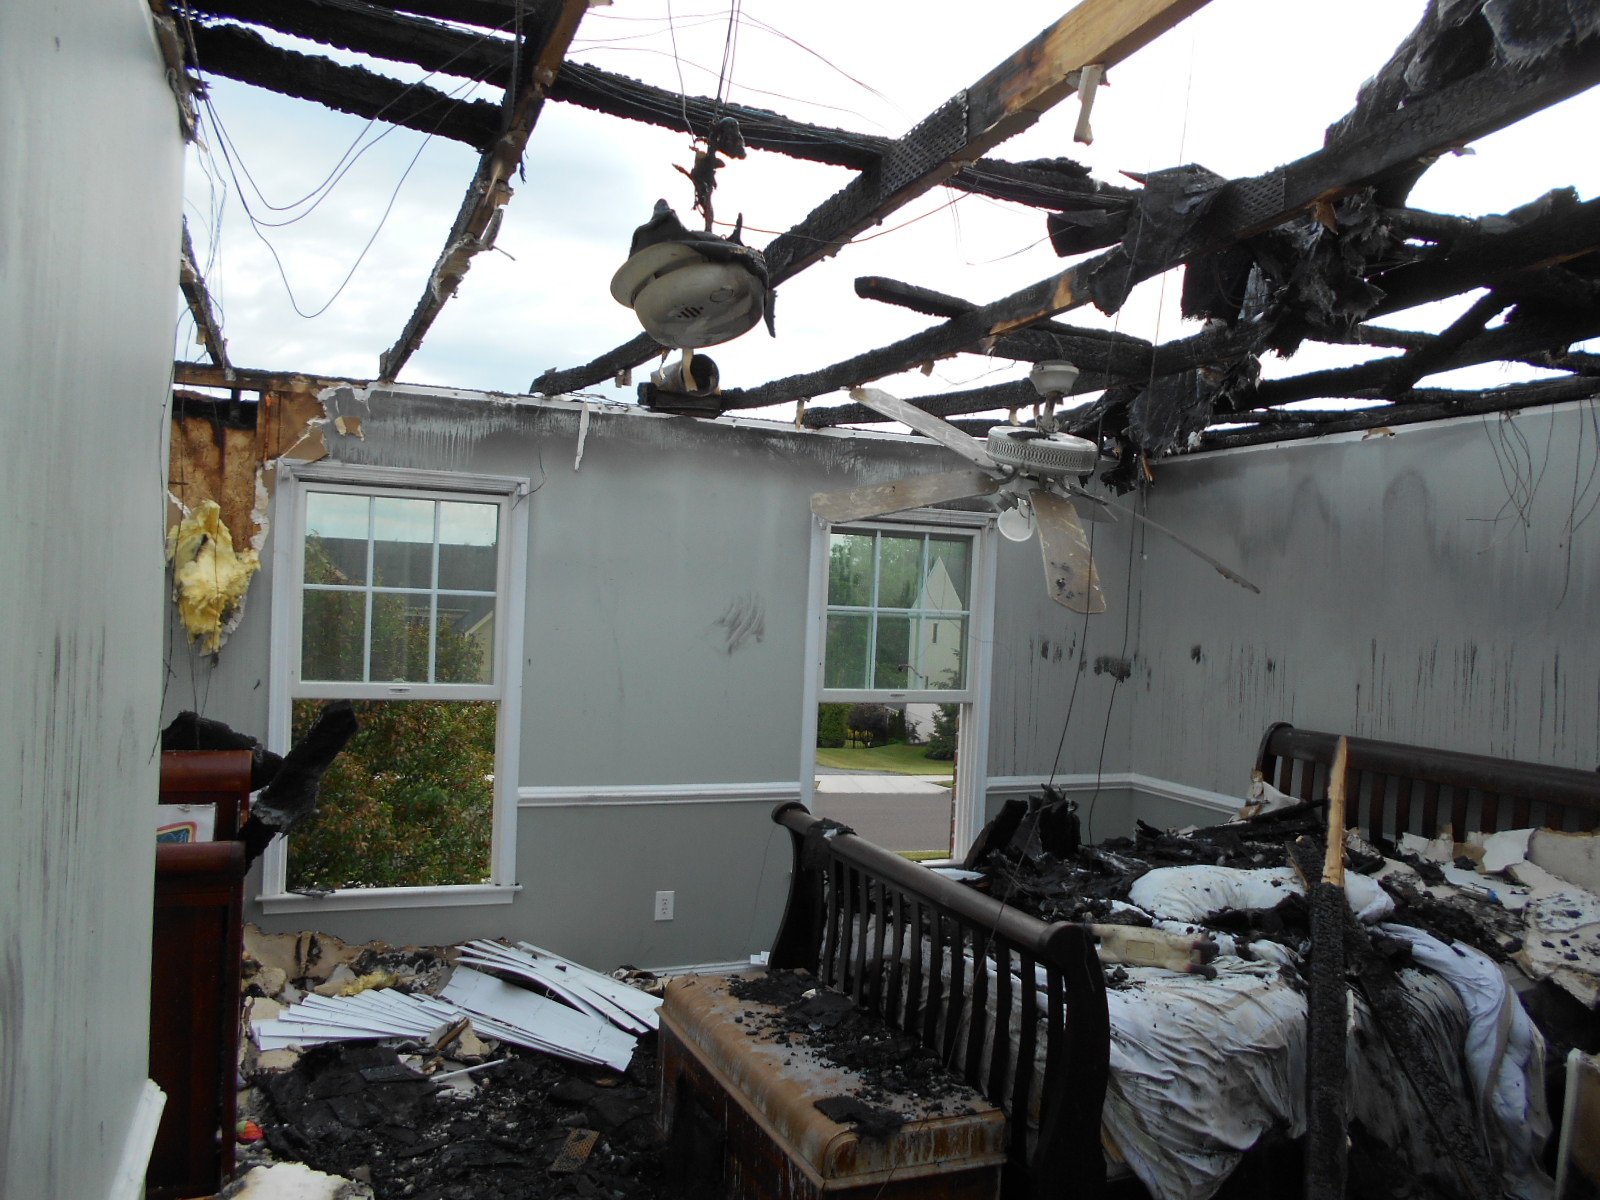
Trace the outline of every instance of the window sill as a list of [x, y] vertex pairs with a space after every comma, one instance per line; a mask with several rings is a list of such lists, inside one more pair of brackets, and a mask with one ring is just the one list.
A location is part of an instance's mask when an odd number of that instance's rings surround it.
[[316, 897], [292, 893], [260, 894], [256, 898], [266, 915], [322, 912], [469, 906], [510, 904], [521, 889], [521, 885], [460, 885], [434, 887], [351, 889], [338, 891]]

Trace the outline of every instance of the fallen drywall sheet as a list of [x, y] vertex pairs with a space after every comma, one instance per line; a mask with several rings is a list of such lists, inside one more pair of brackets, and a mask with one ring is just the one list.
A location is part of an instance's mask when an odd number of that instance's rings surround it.
[[572, 1058], [599, 1063], [621, 1072], [626, 1070], [635, 1048], [636, 1038], [605, 1021], [467, 967], [459, 967], [441, 995], [467, 1013], [479, 1031], [493, 1037]]

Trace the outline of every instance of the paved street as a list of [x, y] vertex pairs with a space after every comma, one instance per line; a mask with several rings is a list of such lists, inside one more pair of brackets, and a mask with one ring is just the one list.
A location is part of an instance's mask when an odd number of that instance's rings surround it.
[[886, 849], [897, 851], [949, 850], [953, 791], [949, 787], [912, 776], [863, 773], [817, 773], [814, 813], [849, 825], [863, 837]]

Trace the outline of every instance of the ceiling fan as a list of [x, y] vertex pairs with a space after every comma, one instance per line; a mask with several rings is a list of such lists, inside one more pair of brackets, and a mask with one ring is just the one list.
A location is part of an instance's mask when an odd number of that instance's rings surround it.
[[844, 523], [953, 500], [998, 494], [1002, 508], [997, 528], [1009, 539], [1022, 542], [1037, 531], [1050, 598], [1076, 613], [1103, 613], [1105, 606], [1083, 521], [1110, 521], [1122, 514], [1162, 534], [1236, 584], [1259, 595], [1258, 587], [1173, 531], [1130, 508], [1087, 492], [1081, 483], [1098, 467], [1099, 449], [1094, 441], [1055, 431], [1049, 412], [1041, 415], [1036, 429], [1013, 425], [995, 426], [982, 443], [940, 418], [877, 388], [856, 387], [849, 392], [854, 401], [925, 435], [975, 464], [970, 469], [913, 476], [888, 483], [813, 494], [812, 513], [829, 523]]

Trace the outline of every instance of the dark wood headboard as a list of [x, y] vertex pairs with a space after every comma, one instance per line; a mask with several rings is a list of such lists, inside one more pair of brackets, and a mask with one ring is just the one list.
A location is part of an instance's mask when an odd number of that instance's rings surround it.
[[[1537, 827], [1588, 831], [1600, 827], [1600, 772], [1550, 766], [1351, 736], [1349, 740], [1347, 825], [1361, 829], [1370, 840], [1394, 840], [1404, 831], [1432, 838], [1447, 824], [1461, 841], [1464, 832]], [[1277, 723], [1265, 730], [1255, 768], [1279, 791], [1307, 800], [1327, 795], [1327, 774], [1340, 735]]]
[[[790, 802], [775, 809], [772, 818], [792, 834], [794, 866], [784, 918], [770, 955], [771, 968], [806, 970], [929, 1047], [1009, 1117], [1005, 1197], [1096, 1197], [1103, 1191], [1106, 1173], [1099, 1128], [1109, 1066], [1109, 1022], [1104, 975], [1093, 943], [1084, 927], [1062, 923], [1048, 924], [872, 844]], [[1034, 1087], [1040, 1095], [1038, 1131], [1030, 1146], [1028, 1113]], [[1017, 1013], [1019, 1045], [1012, 1063], [1009, 1014]], [[1037, 987], [1012, 981], [1030, 981], [1044, 979], [1043, 1004]], [[1042, 1035], [1043, 1075], [1035, 1069]], [[969, 1000], [971, 1020], [960, 1019]]]

